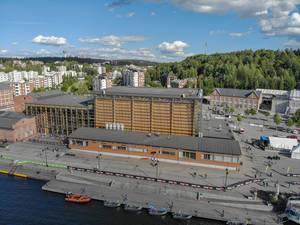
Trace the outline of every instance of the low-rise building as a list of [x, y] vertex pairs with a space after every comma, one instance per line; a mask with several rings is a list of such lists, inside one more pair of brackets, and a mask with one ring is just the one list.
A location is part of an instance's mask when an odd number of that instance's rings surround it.
[[258, 110], [260, 105], [262, 101], [262, 97], [261, 92], [254, 90], [230, 89], [232, 88], [216, 88], [213, 92], [209, 97], [210, 103], [212, 106], [233, 107], [236, 109], [244, 110], [249, 109], [253, 109]]
[[35, 119], [34, 117], [26, 116], [22, 113], [10, 112], [0, 111], [0, 140], [5, 141], [10, 141], [14, 142], [17, 141], [21, 141], [33, 138], [37, 135], [36, 129]]
[[289, 114], [293, 114], [296, 113], [297, 110], [300, 109], [300, 90], [291, 90], [289, 93], [289, 111], [288, 109]]
[[98, 153], [120, 157], [145, 158], [156, 158], [162, 161], [191, 165], [218, 168], [226, 168], [237, 169], [240, 165], [240, 160], [241, 150], [238, 142], [234, 140], [209, 138], [203, 138], [188, 136], [182, 136], [154, 134], [148, 134], [140, 132], [134, 132], [93, 128], [79, 128], [69, 136], [69, 148], [84, 151], [93, 151]]
[[94, 100], [90, 97], [86, 97], [76, 96], [57, 91], [52, 92], [36, 93], [32, 93], [33, 101], [25, 103], [26, 115], [35, 116], [36, 118], [37, 131], [42, 134], [61, 135], [68, 135], [78, 128], [81, 127], [94, 127], [94, 109], [93, 105]]

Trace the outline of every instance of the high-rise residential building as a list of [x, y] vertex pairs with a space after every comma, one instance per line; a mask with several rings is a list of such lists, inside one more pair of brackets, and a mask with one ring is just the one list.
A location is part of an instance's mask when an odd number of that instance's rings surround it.
[[14, 93], [13, 88], [9, 82], [1, 82], [0, 85], [0, 110], [11, 111], [15, 110], [14, 109], [14, 103], [13, 99]]
[[144, 71], [141, 71], [129, 68], [130, 69], [125, 69], [122, 73], [123, 85], [127, 86], [138, 87], [144, 87], [145, 83], [145, 76]]
[[96, 77], [93, 80], [93, 90], [95, 91], [99, 91], [107, 88], [111, 88], [112, 86], [112, 79], [109, 77], [105, 75], [100, 75]]

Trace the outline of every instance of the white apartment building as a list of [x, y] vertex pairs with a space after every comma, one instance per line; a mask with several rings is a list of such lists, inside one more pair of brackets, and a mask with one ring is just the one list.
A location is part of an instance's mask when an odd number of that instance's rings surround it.
[[123, 71], [122, 76], [123, 81], [123, 85], [127, 86], [138, 87], [143, 87], [145, 84], [145, 78], [144, 73], [143, 71], [139, 71], [131, 69], [127, 69]]

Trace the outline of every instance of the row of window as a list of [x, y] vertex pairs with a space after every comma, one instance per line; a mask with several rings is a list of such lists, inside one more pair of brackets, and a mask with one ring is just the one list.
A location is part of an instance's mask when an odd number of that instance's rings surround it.
[[[232, 156], [228, 156], [209, 154], [202, 154], [202, 159], [206, 160], [217, 161], [233, 163], [238, 163], [239, 161], [239, 157]], [[102, 144], [104, 145], [99, 145], [99, 148], [110, 150], [116, 150], [134, 152], [146, 153], [148, 151], [146, 148], [142, 148], [130, 147], [124, 145], [122, 146], [117, 146], [106, 144]], [[180, 151], [179, 154], [179, 158], [187, 159], [192, 160], [196, 160], [196, 154], [195, 152], [185, 151]], [[160, 147], [159, 154], [169, 156], [176, 156], [176, 152], [172, 149], [166, 148], [161, 148]], [[85, 146], [89, 145], [87, 141], [75, 140], [70, 140], [70, 144], [76, 144], [81, 146]]]

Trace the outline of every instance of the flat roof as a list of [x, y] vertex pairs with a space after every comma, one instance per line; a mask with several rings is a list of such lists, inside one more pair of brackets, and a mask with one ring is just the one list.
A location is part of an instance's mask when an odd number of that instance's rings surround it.
[[230, 128], [227, 124], [223, 119], [218, 119], [212, 118], [208, 120], [203, 118], [201, 122], [203, 137], [212, 138], [232, 139], [234, 139], [234, 135], [232, 133]]
[[22, 119], [27, 118], [32, 118], [27, 116], [24, 113], [20, 113], [8, 111], [0, 111], [0, 129], [6, 129], [10, 130], [13, 129], [13, 125], [15, 124]]
[[229, 88], [216, 88], [217, 92], [222, 96], [240, 97], [247, 97], [253, 93], [258, 96], [262, 95], [260, 91], [252, 90], [237, 89]]
[[115, 86], [101, 91], [94, 91], [93, 93], [97, 95], [106, 96], [127, 96], [144, 97], [148, 97], [169, 98], [183, 98], [183, 96], [187, 99], [200, 99], [201, 93], [202, 92], [197, 89], [183, 88], [159, 88], [137, 87], [119, 86]]
[[79, 128], [68, 137], [70, 138], [86, 140], [91, 140], [108, 142], [112, 142], [136, 145], [141, 145], [158, 147], [167, 148], [180, 149], [194, 151], [200, 151], [206, 153], [213, 153], [229, 155], [241, 155], [240, 147], [238, 142], [234, 140], [211, 138], [203, 138], [188, 136], [167, 135], [159, 134], [161, 135], [152, 134], [150, 135], [146, 133], [115, 130], [109, 130], [97, 128]]
[[49, 95], [51, 96], [37, 98], [36, 101], [28, 103], [31, 104], [52, 105], [73, 106], [82, 107], [82, 106], [86, 106], [88, 102], [89, 102], [94, 98], [89, 97], [77, 96], [69, 94], [63, 93], [64, 94]]

